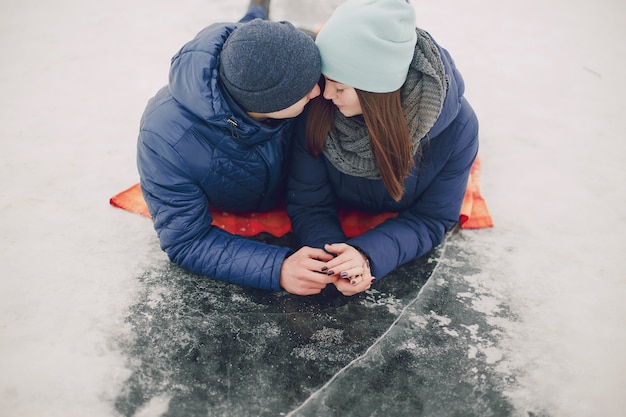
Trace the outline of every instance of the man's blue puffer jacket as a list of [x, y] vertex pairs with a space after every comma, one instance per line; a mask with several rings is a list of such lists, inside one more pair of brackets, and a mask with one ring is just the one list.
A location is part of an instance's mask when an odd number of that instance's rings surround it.
[[222, 209], [241, 212], [268, 210], [284, 200], [285, 190], [285, 166], [292, 121], [284, 121], [272, 127], [256, 122], [234, 103], [218, 84], [219, 54], [223, 44], [238, 24], [215, 24], [206, 28], [180, 50], [172, 59], [168, 85], [159, 91], [148, 103], [141, 121], [137, 152], [137, 161], [142, 191], [152, 216], [161, 246], [174, 263], [195, 273], [230, 282], [265, 289], [280, 290], [280, 274], [282, 263], [290, 249], [257, 242], [225, 231], [212, 225], [211, 210]]

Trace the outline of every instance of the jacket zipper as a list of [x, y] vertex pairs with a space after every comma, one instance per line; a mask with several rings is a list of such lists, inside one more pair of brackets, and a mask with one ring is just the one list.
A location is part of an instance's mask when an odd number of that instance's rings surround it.
[[228, 118], [227, 121], [231, 128], [231, 134], [233, 138], [238, 139], [239, 137], [239, 135], [236, 128], [238, 127], [237, 121], [233, 120], [232, 118]]

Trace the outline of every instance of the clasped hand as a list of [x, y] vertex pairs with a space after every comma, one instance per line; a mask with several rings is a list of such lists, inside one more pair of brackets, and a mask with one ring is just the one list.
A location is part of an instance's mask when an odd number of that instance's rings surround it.
[[343, 295], [350, 296], [365, 291], [370, 288], [375, 279], [371, 275], [368, 259], [359, 251], [350, 245], [343, 243], [325, 245], [325, 250], [308, 247], [303, 247], [285, 259], [281, 269], [280, 284], [287, 292], [300, 295], [311, 295], [320, 293], [331, 282]]
[[328, 261], [323, 269], [328, 275], [337, 278], [333, 283], [340, 292], [348, 297], [364, 291], [370, 288], [375, 279], [371, 274], [369, 262], [365, 255], [355, 248], [345, 243], [325, 244], [325, 250], [336, 255], [332, 260]]

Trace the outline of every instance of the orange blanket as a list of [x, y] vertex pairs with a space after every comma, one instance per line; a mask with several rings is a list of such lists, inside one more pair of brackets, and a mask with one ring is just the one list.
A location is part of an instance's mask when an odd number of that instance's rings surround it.
[[[211, 213], [213, 217], [213, 224], [231, 233], [246, 236], [253, 236], [262, 232], [266, 232], [278, 237], [282, 236], [291, 231], [291, 223], [285, 211], [282, 207], [272, 211], [260, 213], [235, 213], [217, 210]], [[492, 219], [484, 199], [480, 193], [479, 181], [480, 163], [478, 157], [471, 168], [467, 189], [462, 206], [459, 220], [462, 228], [486, 228], [493, 227]], [[350, 237], [359, 235], [383, 222], [387, 218], [394, 217], [397, 213], [383, 213], [376, 215], [354, 211], [342, 211], [339, 216], [345, 234]], [[139, 184], [136, 184], [114, 196], [110, 200], [110, 204], [128, 211], [151, 217], [141, 191]]]

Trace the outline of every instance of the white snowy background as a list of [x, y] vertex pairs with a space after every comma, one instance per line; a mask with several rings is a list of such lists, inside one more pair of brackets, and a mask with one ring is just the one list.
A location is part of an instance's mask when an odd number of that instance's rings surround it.
[[[51, 416], [111, 416], [111, 400], [129, 372], [110, 335], [124, 330], [123, 317], [138, 289], [137, 274], [153, 260], [163, 258], [149, 220], [108, 206], [108, 198], [136, 182], [135, 143], [139, 119], [147, 100], [166, 82], [170, 57], [208, 23], [238, 20], [249, 3], [244, 0], [81, 0], [0, 0], [0, 258], [0, 415], [10, 417]], [[618, 0], [438, 1], [413, 0], [419, 24], [451, 52], [466, 80], [467, 94], [481, 121], [482, 190], [495, 220], [495, 229], [462, 232], [485, 254], [479, 260], [484, 286], [498, 303], [505, 300], [520, 319], [509, 325], [500, 349], [504, 354], [500, 366], [523, 369], [518, 390], [508, 394], [521, 411], [531, 404], [555, 417], [623, 416], [626, 408], [626, 260], [626, 138], [623, 132], [626, 89], [623, 76], [626, 65], [626, 3]], [[272, 1], [272, 19], [288, 19], [305, 26], [318, 25], [340, 1]]]

